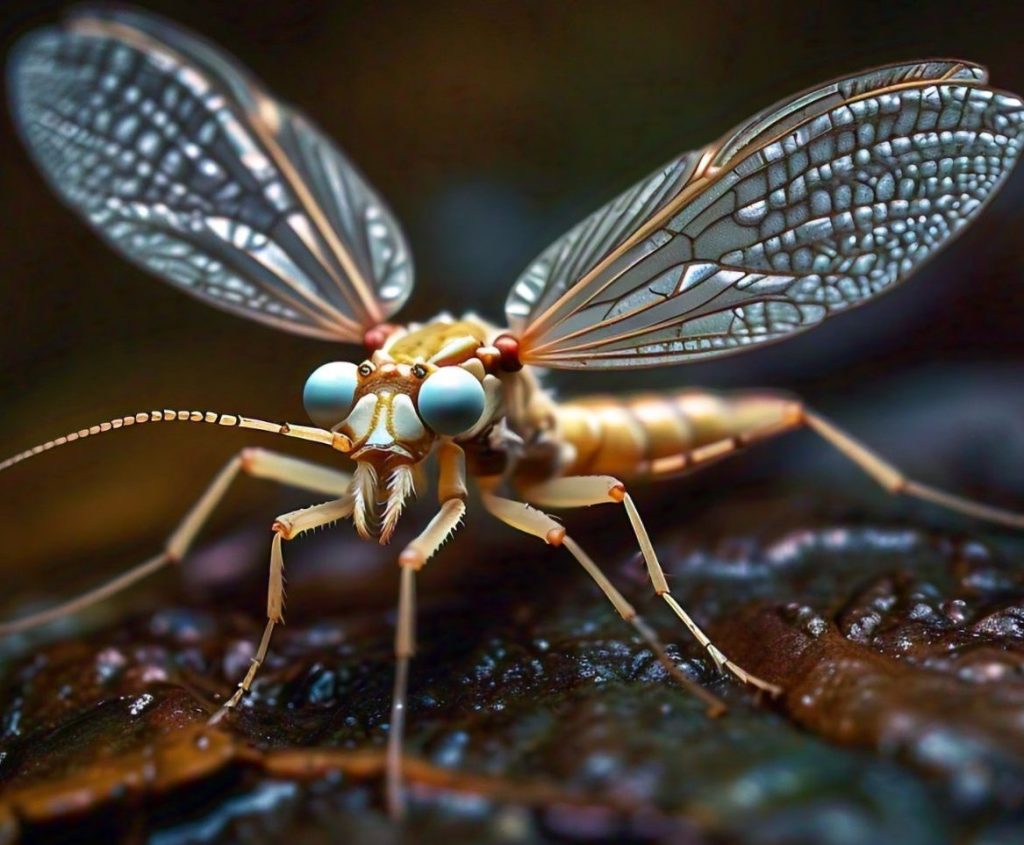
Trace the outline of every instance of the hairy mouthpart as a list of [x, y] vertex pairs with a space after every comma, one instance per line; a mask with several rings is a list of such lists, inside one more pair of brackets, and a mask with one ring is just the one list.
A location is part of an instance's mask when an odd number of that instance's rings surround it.
[[396, 466], [388, 479], [388, 495], [383, 517], [379, 540], [382, 545], [389, 542], [409, 497], [415, 494], [414, 474], [411, 465], [402, 463]]
[[371, 464], [364, 462], [357, 462], [352, 481], [353, 503], [354, 501], [353, 520], [357, 532], [363, 539], [370, 539], [377, 516], [376, 509], [376, 494], [378, 479], [376, 470]]

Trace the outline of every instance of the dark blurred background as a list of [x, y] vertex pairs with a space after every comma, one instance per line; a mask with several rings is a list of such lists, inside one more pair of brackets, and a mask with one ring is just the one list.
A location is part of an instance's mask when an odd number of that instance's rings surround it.
[[[172, 2], [139, 3], [197, 30], [238, 56], [281, 97], [300, 106], [346, 149], [388, 201], [406, 229], [417, 262], [417, 289], [402, 317], [423, 320], [440, 308], [474, 309], [498, 321], [507, 288], [530, 259], [571, 224], [681, 150], [699, 147], [773, 101], [839, 74], [895, 60], [950, 55], [988, 65], [995, 86], [1024, 92], [1021, 4], [913, 3], [484, 3]], [[115, 257], [45, 189], [5, 114], [0, 120], [0, 315], [0, 453], [10, 453], [78, 427], [151, 407], [210, 409], [302, 421], [300, 391], [306, 374], [322, 361], [355, 353], [271, 330], [202, 306]], [[922, 430], [893, 436], [893, 442], [942, 437], [944, 412], [982, 411], [995, 393], [1018, 451], [1024, 447], [1024, 345], [1020, 339], [1024, 322], [1024, 170], [1019, 170], [973, 227], [906, 285], [882, 300], [790, 342], [711, 364], [617, 376], [575, 373], [555, 380], [569, 394], [645, 385], [769, 386], [792, 390], [835, 414], [852, 408], [878, 432], [886, 432], [890, 398], [929, 410], [914, 417]], [[8, 595], [94, 583], [99, 566], [114, 568], [151, 552], [223, 461], [245, 442], [277, 447], [272, 438], [185, 426], [155, 426], [62, 450], [0, 476], [4, 532], [0, 561]], [[230, 532], [242, 513], [263, 530], [286, 501], [253, 483], [231, 500], [219, 525]], [[20, 33], [58, 19], [63, 4], [6, 2], [1, 9], [4, 54]], [[1000, 446], [982, 426], [948, 449], [959, 454]], [[265, 535], [255, 531], [259, 561], [264, 558]]]

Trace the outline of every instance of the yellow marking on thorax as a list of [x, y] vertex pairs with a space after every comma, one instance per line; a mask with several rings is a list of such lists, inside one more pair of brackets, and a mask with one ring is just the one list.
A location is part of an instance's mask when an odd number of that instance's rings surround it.
[[[473, 356], [477, 347], [486, 343], [486, 331], [483, 326], [465, 321], [448, 323], [431, 323], [402, 336], [392, 345], [387, 348], [387, 352], [396, 362], [407, 363], [414, 363], [418, 361], [428, 361], [449, 344], [463, 338], [472, 338], [475, 342], [467, 346], [466, 359]], [[459, 363], [457, 360], [449, 363]]]

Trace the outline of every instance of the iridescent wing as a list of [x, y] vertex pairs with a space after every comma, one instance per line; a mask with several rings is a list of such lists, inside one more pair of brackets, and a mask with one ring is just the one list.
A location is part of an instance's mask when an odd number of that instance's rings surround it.
[[301, 114], [271, 98], [239, 65], [208, 43], [164, 21], [128, 11], [88, 10], [71, 16], [61, 27], [32, 33], [16, 48], [9, 74], [13, 110], [26, 144], [54, 190], [116, 249], [136, 263], [209, 304], [294, 332], [331, 340], [361, 342], [366, 329], [383, 321], [401, 306], [412, 288], [412, 267], [401, 231], [385, 205], [343, 154]]
[[520, 339], [521, 361], [556, 368], [618, 368], [660, 365], [720, 355], [790, 336], [891, 289], [973, 218], [1010, 171], [1021, 149], [1024, 106], [1019, 97], [987, 88], [985, 69], [953, 60], [894, 65], [841, 79], [765, 110], [701, 152], [685, 154], [591, 216], [543, 252], [513, 286], [505, 308], [510, 323]]

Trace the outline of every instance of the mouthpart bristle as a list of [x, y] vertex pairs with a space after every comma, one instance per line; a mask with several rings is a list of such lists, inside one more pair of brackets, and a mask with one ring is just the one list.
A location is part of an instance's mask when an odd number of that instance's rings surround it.
[[405, 463], [400, 463], [394, 467], [388, 480], [388, 496], [383, 517], [379, 540], [382, 545], [389, 542], [409, 497], [415, 494], [415, 485], [412, 465]]
[[373, 465], [364, 461], [358, 461], [353, 475], [352, 488], [354, 499], [353, 521], [357, 532], [363, 539], [370, 539], [376, 519], [378, 474]]

